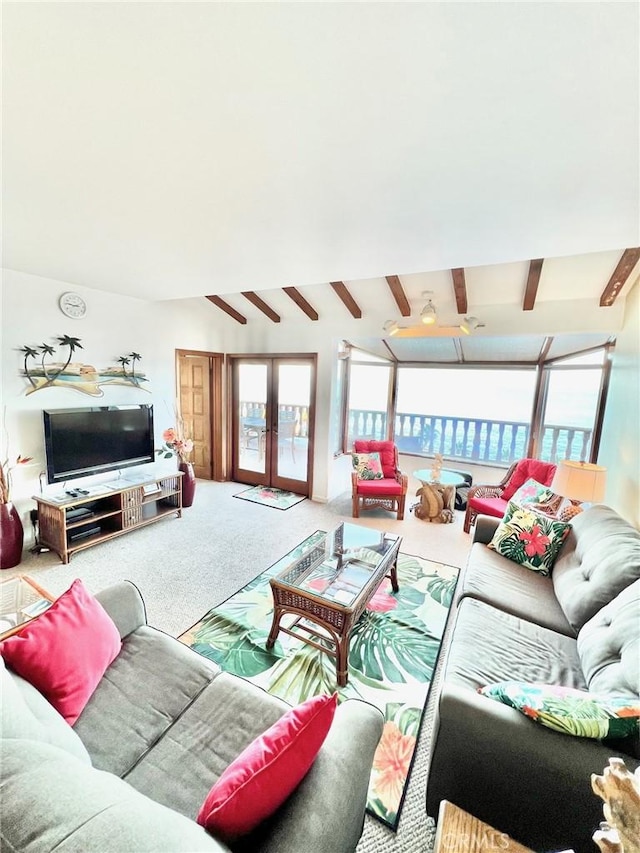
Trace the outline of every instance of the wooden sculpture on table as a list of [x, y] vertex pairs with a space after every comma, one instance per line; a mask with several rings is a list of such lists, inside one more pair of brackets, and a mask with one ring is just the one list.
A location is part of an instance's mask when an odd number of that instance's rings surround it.
[[609, 758], [609, 764], [600, 776], [592, 773], [591, 782], [593, 791], [604, 801], [603, 812], [605, 820], [594, 834], [593, 838], [602, 853], [640, 853], [640, 767], [636, 770], [635, 774], [628, 770], [623, 760], [619, 758]]

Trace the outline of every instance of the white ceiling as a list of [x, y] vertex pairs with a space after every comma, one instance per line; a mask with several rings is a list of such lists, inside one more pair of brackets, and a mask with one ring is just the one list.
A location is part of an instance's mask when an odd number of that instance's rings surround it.
[[[597, 301], [625, 248], [640, 245], [639, 118], [639, 6], [635, 3], [335, 3], [11, 2], [3, 4], [3, 266], [52, 279], [153, 300], [221, 293], [250, 318], [256, 311], [239, 293], [258, 289], [275, 309], [299, 318], [300, 310], [277, 288], [299, 286], [318, 310], [344, 311], [326, 282], [343, 279], [362, 306], [383, 317], [399, 317], [383, 276], [399, 274], [413, 307], [420, 309], [423, 289], [436, 291], [441, 315], [456, 316], [449, 268], [465, 266], [471, 312], [505, 329], [521, 311], [529, 258], [545, 258], [533, 320], [526, 318], [521, 331], [538, 334], [561, 307], [586, 331], [607, 326]], [[636, 268], [622, 296], [638, 278]]]

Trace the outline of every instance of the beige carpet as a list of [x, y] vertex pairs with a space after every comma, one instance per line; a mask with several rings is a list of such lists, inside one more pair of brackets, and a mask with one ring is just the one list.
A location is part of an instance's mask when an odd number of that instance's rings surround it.
[[[55, 554], [45, 553], [35, 556], [26, 551], [20, 566], [2, 573], [2, 581], [18, 573], [29, 574], [53, 594], [60, 594], [79, 576], [94, 593], [117, 580], [129, 579], [140, 588], [146, 603], [149, 623], [177, 637], [197, 621], [206, 609], [224, 600], [316, 529], [329, 530], [341, 521], [351, 520], [350, 492], [325, 505], [306, 500], [285, 512], [233, 498], [239, 484], [199, 481], [193, 507], [184, 510], [182, 519], [169, 518], [77, 554], [65, 567]], [[425, 798], [428, 746], [441, 667], [445, 655], [441, 655], [427, 706], [418, 748], [397, 832], [386, 829], [380, 822], [368, 816], [357, 853], [429, 853], [433, 840], [433, 823], [425, 817]], [[399, 523], [391, 513], [373, 511], [364, 513], [358, 523], [403, 535], [402, 551], [460, 567], [465, 564], [472, 538], [462, 531], [462, 513], [456, 513], [455, 524], [433, 524], [417, 519], [410, 513]], [[34, 543], [25, 530], [25, 549]]]

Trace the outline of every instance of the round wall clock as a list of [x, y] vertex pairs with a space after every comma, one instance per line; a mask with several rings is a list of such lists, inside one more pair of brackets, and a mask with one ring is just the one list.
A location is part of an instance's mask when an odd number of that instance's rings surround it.
[[59, 299], [59, 306], [61, 311], [67, 316], [71, 318], [78, 319], [85, 316], [87, 308], [85, 300], [78, 294], [71, 292], [66, 292], [61, 295]]

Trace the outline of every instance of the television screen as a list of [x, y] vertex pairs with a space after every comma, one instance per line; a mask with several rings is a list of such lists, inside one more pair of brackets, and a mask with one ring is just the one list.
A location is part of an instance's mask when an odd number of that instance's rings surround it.
[[48, 483], [56, 483], [103, 472], [153, 462], [154, 457], [153, 405], [131, 405], [49, 410], [43, 410], [47, 475]]

